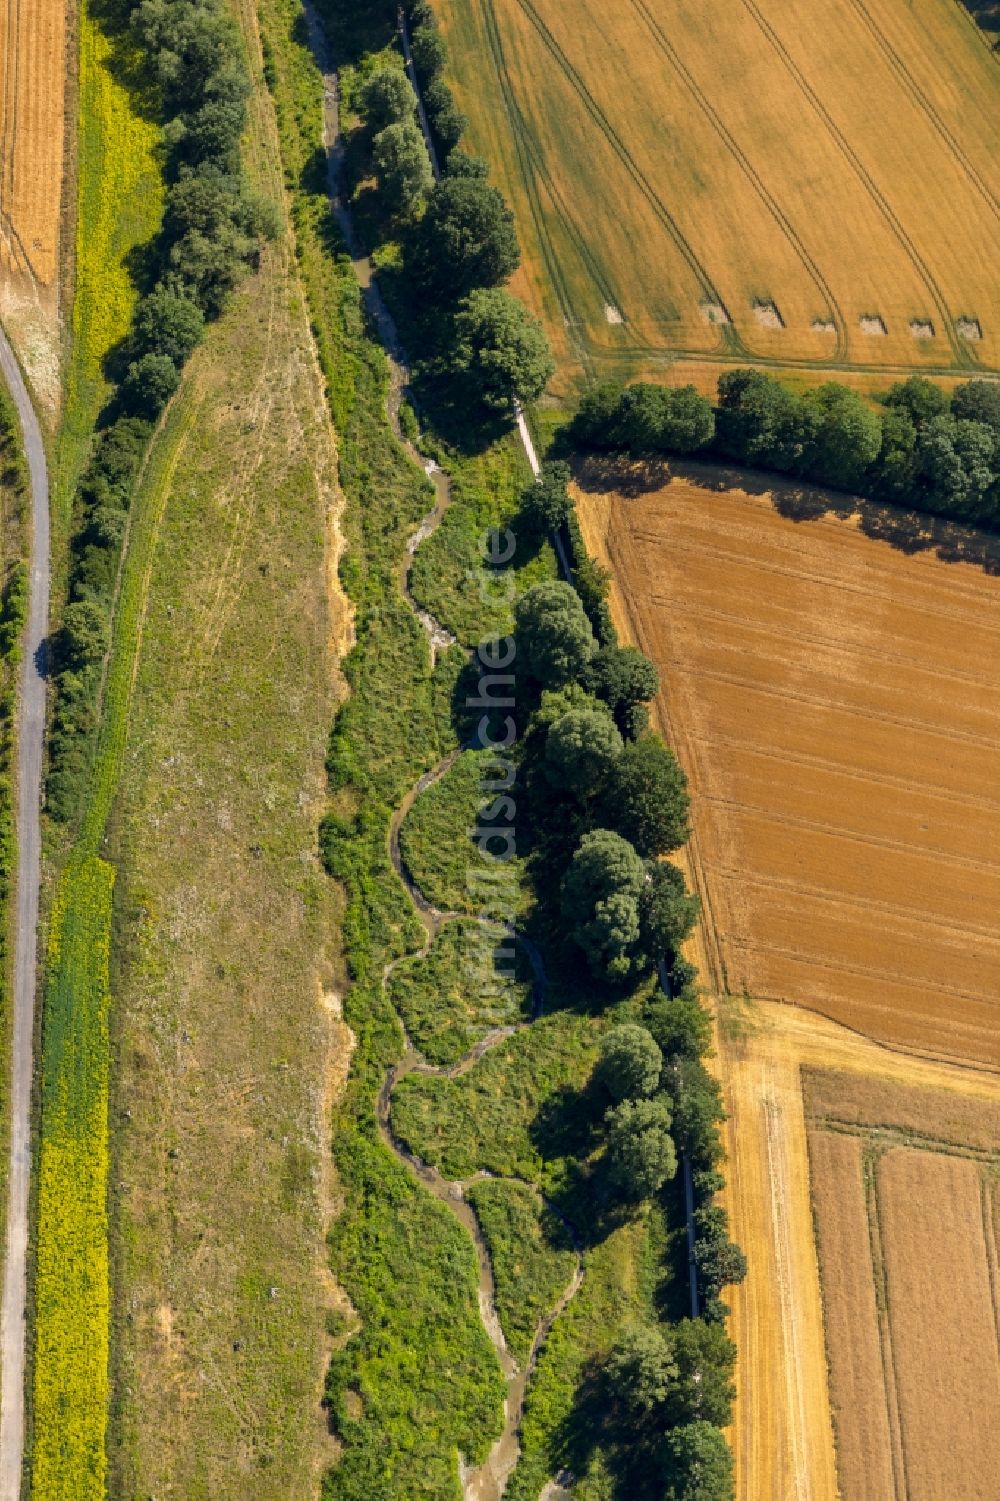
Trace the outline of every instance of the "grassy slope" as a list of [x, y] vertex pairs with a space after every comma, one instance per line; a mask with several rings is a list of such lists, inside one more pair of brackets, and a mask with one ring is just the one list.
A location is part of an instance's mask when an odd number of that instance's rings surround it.
[[319, 1422], [323, 1309], [332, 1298], [323, 1274], [322, 1109], [332, 1042], [344, 1043], [321, 1002], [338, 980], [333, 902], [315, 860], [315, 830], [325, 734], [333, 699], [326, 523], [333, 483], [330, 433], [317, 404], [304, 323], [285, 257], [277, 250], [243, 290], [192, 365], [150, 578], [144, 644], [111, 845], [119, 871], [116, 935], [119, 1075], [116, 1093], [116, 1236], [120, 1424], [116, 1437], [116, 1483], [123, 1494], [174, 1492], [186, 1498], [307, 1494], [325, 1449]]
[[[110, 846], [119, 870], [115, 955], [117, 1081], [113, 1117], [115, 1123], [116, 1397], [112, 1480], [117, 1493], [276, 1498], [312, 1494], [333, 1451], [318, 1408], [326, 1360], [325, 1313], [339, 1301], [321, 1250], [328, 1203], [322, 1118], [348, 1047], [329, 1000], [340, 983], [335, 895], [317, 864], [315, 845], [325, 740], [335, 696], [335, 648], [345, 620], [331, 615], [335, 454], [293, 266], [280, 246], [269, 254], [194, 359], [155, 453], [148, 483], [163, 511], [149, 572], [143, 648]], [[258, 91], [248, 147], [258, 185], [274, 194], [277, 147], [268, 99]]]

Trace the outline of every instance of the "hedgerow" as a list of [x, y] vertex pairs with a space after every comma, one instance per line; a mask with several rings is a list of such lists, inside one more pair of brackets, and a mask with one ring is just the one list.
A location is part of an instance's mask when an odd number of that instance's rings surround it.
[[[219, 315], [233, 286], [258, 257], [261, 239], [277, 230], [276, 209], [253, 197], [241, 176], [239, 152], [250, 82], [240, 34], [222, 0], [177, 0], [167, 8], [152, 0], [93, 0], [81, 29], [82, 112], [105, 110], [122, 128], [112, 169], [102, 152], [108, 144], [98, 135], [94, 158], [83, 162], [80, 216], [81, 250], [74, 310], [75, 353], [72, 380], [90, 381], [98, 399], [113, 385], [99, 419], [99, 436], [74, 498], [67, 618], [55, 641], [56, 706], [49, 746], [48, 811], [63, 822], [78, 812], [92, 761], [105, 654], [130, 500], [156, 418], [177, 387], [181, 368], [201, 337], [205, 321]], [[139, 171], [133, 190], [147, 199], [147, 222], [163, 220], [158, 235], [146, 248], [142, 296], [125, 268], [123, 255], [135, 238], [118, 239], [136, 213], [133, 204], [110, 189], [120, 171]], [[135, 125], [122, 77], [157, 125]], [[165, 146], [162, 179], [149, 180], [150, 142]], [[70, 391], [70, 410], [85, 429], [97, 414]], [[106, 62], [113, 53], [118, 82], [113, 81]], [[107, 381], [95, 374], [102, 363]]]
[[[1000, 525], [1000, 402], [995, 381], [970, 380], [950, 393], [920, 375], [895, 384], [872, 402], [834, 380], [800, 393], [763, 371], [735, 368], [719, 376], [717, 408], [689, 388], [673, 391], [647, 383], [601, 385], [585, 395], [569, 432], [582, 445], [634, 454], [700, 452], [871, 498], [994, 529]], [[671, 404], [684, 394], [696, 418], [686, 428], [671, 419]]]

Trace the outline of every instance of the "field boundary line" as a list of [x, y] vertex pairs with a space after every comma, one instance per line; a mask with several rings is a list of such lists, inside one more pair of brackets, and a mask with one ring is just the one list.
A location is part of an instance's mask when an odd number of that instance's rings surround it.
[[839, 304], [823, 274], [807, 250], [799, 234], [766, 186], [757, 170], [700, 87], [669, 39], [649, 10], [644, 0], [629, 0], [633, 7], [641, 16], [647, 28], [746, 177], [757, 195], [793, 248], [818, 289], [828, 302], [828, 310], [835, 320], [837, 340], [832, 359], [847, 359], [847, 324]]
[[982, 1225], [993, 1309], [998, 1351], [1000, 1351], [1000, 1259], [998, 1255], [997, 1234], [994, 1215], [992, 1186], [988, 1177], [984, 1174], [980, 1184], [982, 1219]]
[[880, 1149], [890, 1146], [919, 1151], [933, 1152], [938, 1155], [991, 1164], [997, 1160], [998, 1154], [996, 1150], [963, 1145], [945, 1138], [926, 1135], [913, 1128], [896, 1126], [889, 1124], [868, 1124], [845, 1120], [829, 1115], [806, 1115], [809, 1127], [871, 1143], [873, 1148]]
[[934, 276], [871, 174], [791, 55], [775, 29], [763, 14], [755, 0], [741, 0], [744, 5], [811, 106], [846, 159], [923, 281], [936, 306], [957, 366], [964, 369], [974, 367], [977, 362], [958, 340], [947, 303]]
[[882, 1152], [875, 1148], [862, 1150], [862, 1171], [869, 1231], [870, 1253], [878, 1319], [878, 1336], [883, 1369], [883, 1394], [889, 1426], [891, 1465], [897, 1501], [907, 1501], [909, 1488], [906, 1473], [906, 1457], [898, 1382], [892, 1342], [887, 1269], [885, 1260], [877, 1178]]

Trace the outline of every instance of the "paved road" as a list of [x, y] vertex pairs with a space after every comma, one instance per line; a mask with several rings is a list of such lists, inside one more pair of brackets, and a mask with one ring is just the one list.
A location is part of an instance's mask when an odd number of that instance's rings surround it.
[[24, 1394], [26, 1303], [26, 1263], [31, 1152], [30, 1110], [33, 1069], [34, 1002], [36, 983], [36, 944], [40, 875], [40, 789], [45, 710], [45, 684], [41, 669], [42, 645], [48, 630], [49, 584], [49, 503], [47, 470], [41, 432], [24, 381], [7, 339], [0, 330], [0, 368], [19, 412], [30, 477], [32, 526], [29, 615], [24, 641], [18, 734], [16, 931], [14, 965], [10, 1157], [7, 1238], [0, 1323], [0, 1501], [19, 1501], [24, 1437]]

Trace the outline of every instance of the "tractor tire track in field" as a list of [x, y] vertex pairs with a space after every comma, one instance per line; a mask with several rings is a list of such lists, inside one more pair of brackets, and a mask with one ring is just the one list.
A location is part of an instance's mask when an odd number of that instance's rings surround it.
[[[782, 578], [803, 579], [809, 583], [830, 587], [831, 579], [820, 572], [809, 573], [762, 559], [753, 559], [753, 568]], [[671, 546], [675, 551], [702, 554], [725, 562], [746, 563], [746, 553], [722, 547], [696, 547], [671, 538]], [[952, 621], [966, 628], [969, 622], [967, 617], [956, 612], [930, 604], [921, 604], [921, 612], [936, 618]], [[870, 599], [870, 589], [865, 585], [851, 583], [838, 579], [835, 586], [840, 591]], [[662, 538], [654, 531], [636, 530], [637, 539], [643, 542], [658, 542]], [[977, 628], [1000, 632], [1000, 618], [995, 622], [977, 621]]]
[[882, 29], [863, 0], [849, 0], [902, 85], [925, 115], [932, 127], [943, 141], [956, 162], [989, 208], [996, 214], [1000, 213], [1000, 202], [969, 158], [938, 112], [933, 102], [913, 77], [902, 58]]
[[[433, 1069], [412, 1046], [401, 1023], [405, 1048], [402, 1059], [388, 1070], [378, 1095], [378, 1125], [384, 1144], [417, 1180], [446, 1206], [471, 1237], [479, 1267], [480, 1311], [484, 1328], [495, 1350], [507, 1385], [503, 1430], [484, 1464], [473, 1472], [458, 1460], [465, 1501], [499, 1501], [519, 1454], [517, 1434], [526, 1390], [541, 1348], [555, 1320], [570, 1302], [583, 1282], [582, 1251], [574, 1231], [566, 1224], [577, 1258], [573, 1276], [554, 1308], [540, 1321], [526, 1366], [520, 1370], [508, 1350], [496, 1310], [493, 1271], [488, 1249], [472, 1208], [464, 1201], [461, 1184], [450, 1184], [397, 1141], [391, 1129], [391, 1096], [398, 1080], [414, 1070], [439, 1073], [464, 1072], [515, 1029], [494, 1028], [450, 1069]], [[325, 32], [311, 0], [302, 0], [310, 45], [324, 82], [323, 142], [327, 153], [328, 191], [335, 218], [346, 242], [365, 302], [385, 349], [390, 375], [385, 412], [393, 433], [411, 461], [431, 478], [435, 503], [418, 524], [408, 542], [399, 578], [401, 592], [427, 636], [432, 662], [440, 645], [453, 639], [444, 626], [414, 602], [410, 587], [410, 573], [417, 548], [436, 531], [451, 499], [449, 477], [404, 437], [399, 420], [400, 401], [408, 382], [408, 367], [395, 325], [375, 283], [370, 262], [357, 243], [349, 210], [340, 195], [339, 182], [344, 143], [339, 129], [339, 89]], [[417, 796], [445, 775], [460, 753], [454, 750], [421, 776], [396, 808], [390, 824], [389, 845], [390, 860], [411, 898], [426, 935], [420, 951], [402, 957], [411, 959], [427, 953], [442, 925], [463, 915], [435, 911], [406, 870], [399, 847], [399, 827]], [[542, 959], [532, 943], [523, 934], [514, 934], [530, 959], [535, 978], [536, 1012], [543, 1004], [546, 980]], [[382, 977], [385, 986], [402, 958], [387, 964]]]
[[837, 125], [829, 110], [796, 63], [775, 29], [763, 14], [756, 0], [741, 0], [744, 6], [780, 61], [827, 130], [832, 139], [866, 191], [924, 284], [936, 306], [957, 365], [965, 369], [978, 363], [958, 338], [947, 302], [932, 272], [909, 236], [889, 202], [851, 144]]
[[[530, 0], [517, 0], [518, 4], [539, 35], [544, 45], [606, 141], [674, 244], [706, 299], [721, 306], [723, 300], [710, 275], [664, 202], [636, 162], [579, 74], [564, 52]], [[733, 324], [724, 326], [721, 346], [749, 358], [749, 353]], [[706, 352], [702, 358], [712, 358]]]
[[774, 751], [761, 742], [724, 734], [702, 734], [694, 731], [689, 738], [698, 745], [714, 744], [780, 763], [833, 772], [860, 781], [886, 785], [905, 792], [924, 789], [963, 808], [977, 808], [993, 813], [1000, 811], [1000, 799], [992, 799], [969, 793], [956, 793], [953, 788], [921, 779], [909, 779], [867, 769], [859, 770], [846, 763], [807, 753], [788, 750]]
[[41, 846], [40, 822], [42, 758], [46, 703], [44, 644], [48, 628], [49, 592], [49, 503], [46, 461], [41, 431], [17, 362], [5, 335], [0, 330], [0, 367], [16, 406], [21, 424], [31, 492], [31, 544], [29, 612], [22, 645], [22, 667], [17, 721], [16, 914], [11, 1039], [10, 1146], [6, 1240], [0, 1320], [0, 1501], [19, 1501], [24, 1438], [24, 1405], [27, 1293], [27, 1255], [31, 1153], [30, 1116], [32, 1085]]
[[832, 357], [833, 362], [847, 358], [847, 322], [832, 289], [800, 237], [733, 134], [727, 127], [643, 0], [631, 0], [633, 7], [641, 17], [656, 43], [742, 171], [758, 198], [786, 238], [829, 307], [818, 312], [828, 311], [835, 321], [837, 342]]
[[[900, 984], [901, 979], [899, 971], [889, 971], [840, 959], [824, 958], [809, 950], [739, 936], [732, 933], [725, 938], [729, 946], [743, 953], [768, 954], [836, 974], [848, 974], [869, 980]], [[919, 986], [921, 990], [979, 1004], [995, 1005], [995, 996], [978, 994], [933, 982], [920, 977]], [[770, 996], [756, 989], [755, 998], [784, 1001], [787, 997], [778, 995]], [[885, 1011], [893, 1015], [893, 1007], [880, 1007], [876, 1002], [868, 1002], [868, 1009]], [[903, 982], [914, 989], [914, 983], [903, 978]]]
[[[738, 799], [701, 790], [700, 801], [704, 804], [724, 808], [732, 812], [746, 814], [772, 823], [838, 838], [872, 848], [885, 849], [898, 853], [930, 858], [939, 863], [956, 866], [978, 872], [1000, 873], [1000, 862], [976, 860], [935, 847], [868, 833], [863, 834], [849, 828], [798, 815], [777, 812], [765, 805], [751, 803]], [[996, 938], [996, 927], [992, 926], [975, 930], [989, 937]]]
[[897, 1501], [906, 1501], [909, 1493], [906, 1472], [906, 1451], [902, 1430], [902, 1418], [895, 1361], [893, 1354], [888, 1302], [887, 1279], [877, 1181], [880, 1151], [869, 1149], [864, 1152], [862, 1170], [866, 1213], [869, 1227], [870, 1251], [878, 1317], [878, 1338], [883, 1371], [883, 1391], [890, 1436], [890, 1461]]
[[[603, 271], [578, 228], [566, 203], [556, 188], [546, 167], [544, 156], [518, 105], [507, 65], [493, 0], [483, 0], [482, 9], [485, 30], [515, 147], [523, 186], [528, 198], [536, 233], [548, 273], [562, 310], [565, 323], [582, 363], [591, 374], [586, 325], [576, 318], [570, 291], [546, 224], [544, 211], [536, 183], [542, 181], [565, 234], [589, 272], [604, 302], [618, 306], [619, 298], [604, 278]], [[583, 337], [578, 330], [582, 325]]]

